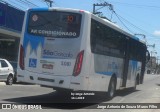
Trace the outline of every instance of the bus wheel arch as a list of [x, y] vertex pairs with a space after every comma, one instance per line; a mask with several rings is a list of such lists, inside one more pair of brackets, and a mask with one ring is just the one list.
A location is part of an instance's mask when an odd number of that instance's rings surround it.
[[116, 88], [117, 82], [117, 78], [115, 74], [113, 74], [110, 79], [110, 80], [107, 93], [108, 98], [111, 99], [115, 96]]

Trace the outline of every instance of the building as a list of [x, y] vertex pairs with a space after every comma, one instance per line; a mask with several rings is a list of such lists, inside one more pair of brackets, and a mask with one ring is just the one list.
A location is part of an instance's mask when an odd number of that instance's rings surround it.
[[10, 61], [17, 61], [18, 56], [18, 52], [20, 37], [21, 34], [23, 21], [25, 12], [14, 8], [12, 7], [7, 4], [3, 3], [0, 2], [0, 58], [4, 58]]

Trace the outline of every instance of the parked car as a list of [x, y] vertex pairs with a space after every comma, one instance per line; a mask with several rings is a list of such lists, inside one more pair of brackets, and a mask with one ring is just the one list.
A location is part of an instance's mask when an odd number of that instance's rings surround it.
[[15, 61], [9, 61], [13, 68], [14, 72], [13, 83], [16, 83], [17, 81], [17, 62]]
[[0, 81], [2, 82], [6, 82], [6, 85], [12, 85], [13, 84], [14, 72], [12, 65], [5, 59], [0, 59]]

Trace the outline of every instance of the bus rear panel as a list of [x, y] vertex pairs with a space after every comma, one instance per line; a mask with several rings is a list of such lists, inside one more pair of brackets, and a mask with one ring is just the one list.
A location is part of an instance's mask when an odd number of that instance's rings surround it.
[[82, 68], [84, 64], [85, 51], [82, 45], [82, 31], [83, 23], [82, 25], [83, 17], [83, 12], [77, 11], [68, 12], [63, 10], [64, 11], [50, 10], [29, 10], [26, 16], [26, 22], [23, 28], [23, 35], [20, 44], [18, 75], [18, 80], [24, 82], [34, 83], [46, 86], [70, 89], [87, 89], [86, 85], [88, 84], [88, 79], [83, 77], [82, 73]]

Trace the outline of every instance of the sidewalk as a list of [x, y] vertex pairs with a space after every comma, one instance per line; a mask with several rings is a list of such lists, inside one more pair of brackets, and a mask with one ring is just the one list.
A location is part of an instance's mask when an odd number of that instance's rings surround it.
[[5, 82], [0, 82], [0, 85], [6, 85]]

